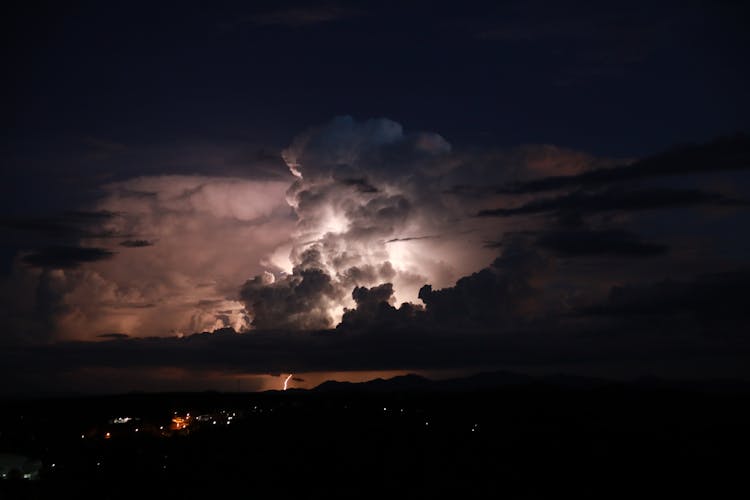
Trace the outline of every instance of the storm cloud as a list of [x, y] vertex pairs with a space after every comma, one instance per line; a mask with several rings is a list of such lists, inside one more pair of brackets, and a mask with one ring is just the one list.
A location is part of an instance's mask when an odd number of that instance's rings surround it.
[[703, 334], [719, 338], [733, 337], [739, 339], [744, 343], [750, 343], [750, 321], [747, 314], [750, 301], [747, 291], [750, 287], [750, 272], [746, 269], [700, 275], [691, 281], [667, 280], [652, 283], [632, 284], [613, 287], [605, 301], [581, 310], [583, 314], [606, 317], [622, 320], [660, 322], [660, 326], [682, 324], [682, 328], [693, 329], [698, 328]]
[[[414, 233], [435, 232], [450, 218], [455, 216], [441, 198], [436, 178], [450, 157], [451, 147], [440, 135], [428, 132], [405, 132], [400, 124], [386, 119], [375, 119], [358, 122], [347, 115], [299, 134], [282, 154], [296, 179], [287, 192], [287, 200], [297, 216], [297, 229], [293, 235], [287, 263], [278, 259], [276, 268], [245, 283], [241, 295], [256, 328], [330, 328], [340, 322], [346, 309], [352, 309], [357, 303], [352, 290], [390, 283], [394, 302], [416, 301], [419, 289], [426, 283], [434, 281], [447, 286], [468, 269], [450, 267], [448, 257], [459, 251], [457, 237], [447, 238], [428, 252], [426, 238], [413, 237]], [[460, 253], [471, 255], [472, 249]]]

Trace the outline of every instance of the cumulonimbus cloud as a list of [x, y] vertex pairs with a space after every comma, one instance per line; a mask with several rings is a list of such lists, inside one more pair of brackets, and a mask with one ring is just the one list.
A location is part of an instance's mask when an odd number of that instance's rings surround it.
[[[455, 267], [454, 262], [470, 259], [483, 251], [482, 247], [460, 250], [459, 235], [448, 230], [450, 219], [467, 215], [451, 208], [442, 195], [441, 181], [450, 158], [451, 146], [442, 136], [429, 132], [405, 132], [400, 124], [387, 119], [375, 119], [358, 122], [347, 115], [301, 133], [282, 154], [296, 180], [286, 194], [298, 220], [287, 262], [278, 262], [278, 269], [269, 269], [267, 277], [259, 276], [246, 282], [240, 294], [257, 328], [331, 328], [340, 321], [345, 311], [357, 305], [351, 295], [356, 287], [370, 287], [391, 283], [395, 302], [416, 301], [419, 289], [427, 282], [447, 286], [468, 270], [466, 265]], [[474, 262], [472, 271], [480, 268], [491, 255], [485, 251], [484, 259]], [[431, 241], [419, 235], [432, 234]]]

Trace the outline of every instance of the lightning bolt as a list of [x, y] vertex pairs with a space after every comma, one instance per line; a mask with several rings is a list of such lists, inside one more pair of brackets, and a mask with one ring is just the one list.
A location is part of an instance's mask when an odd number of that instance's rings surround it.
[[287, 386], [290, 379], [292, 378], [293, 374], [289, 374], [287, 378], [284, 380], [283, 389], [285, 391], [287, 390]]

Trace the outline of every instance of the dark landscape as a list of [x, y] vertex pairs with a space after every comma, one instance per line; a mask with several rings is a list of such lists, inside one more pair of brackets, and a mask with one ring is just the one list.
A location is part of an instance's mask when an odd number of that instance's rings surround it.
[[[429, 498], [447, 494], [460, 498], [489, 495], [505, 498], [624, 498], [693, 495], [728, 498], [745, 489], [746, 461], [741, 458], [749, 447], [750, 391], [747, 384], [730, 381], [681, 383], [652, 379], [615, 383], [591, 378], [554, 376], [534, 378], [502, 372], [434, 382], [414, 375], [357, 384], [328, 382], [313, 390], [268, 391], [263, 393], [187, 393], [139, 394], [4, 401], [0, 449], [42, 460], [39, 479], [0, 481], [3, 498], [157, 498], [280, 497], [383, 497]], [[187, 418], [186, 428], [175, 430], [174, 418]], [[133, 420], [118, 424], [111, 421], [126, 416]]]

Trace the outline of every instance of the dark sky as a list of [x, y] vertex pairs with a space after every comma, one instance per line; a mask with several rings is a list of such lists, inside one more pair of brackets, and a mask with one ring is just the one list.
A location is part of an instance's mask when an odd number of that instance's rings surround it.
[[[94, 372], [132, 383], [87, 387], [99, 391], [139, 388], [165, 369], [179, 381], [300, 371], [327, 373], [528, 367], [634, 375], [650, 372], [688, 376], [746, 376], [746, 311], [749, 275], [750, 132], [750, 12], [744, 2], [445, 2], [379, 2], [352, 3], [216, 2], [145, 3], [77, 2], [21, 2], [3, 7], [2, 194], [0, 201], [3, 347], [15, 385], [8, 391], [66, 391]], [[247, 332], [229, 340], [196, 338], [188, 348], [178, 343], [196, 333], [230, 327]], [[50, 373], [68, 373], [54, 388], [43, 382]]]

